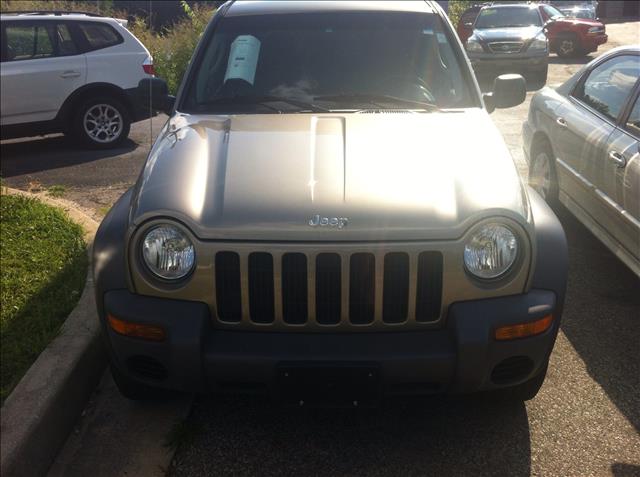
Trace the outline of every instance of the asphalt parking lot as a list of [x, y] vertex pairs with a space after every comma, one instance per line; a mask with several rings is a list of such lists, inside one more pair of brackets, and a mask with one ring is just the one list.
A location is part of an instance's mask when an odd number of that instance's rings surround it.
[[[557, 212], [568, 236], [570, 259], [568, 291], [562, 327], [551, 360], [547, 379], [538, 397], [524, 404], [503, 403], [489, 396], [437, 397], [412, 401], [394, 401], [377, 410], [342, 411], [281, 408], [257, 398], [217, 398], [198, 395], [185, 426], [189, 439], [184, 439], [173, 460], [169, 474], [177, 476], [216, 475], [365, 475], [369, 476], [424, 475], [513, 475], [640, 476], [640, 281], [571, 216], [561, 208]], [[5, 185], [21, 188], [58, 185], [66, 186], [66, 198], [76, 201], [98, 218], [134, 182], [149, 149], [150, 138], [162, 125], [163, 117], [149, 121], [133, 125], [131, 139], [121, 150], [99, 153], [77, 150], [60, 136], [2, 142], [2, 175]], [[523, 176], [527, 173], [521, 150], [520, 128], [528, 110], [530, 92], [525, 103], [515, 108], [495, 112], [492, 116], [506, 141]], [[611, 41], [600, 50], [640, 41], [640, 23], [624, 23], [607, 26]], [[561, 62], [553, 55], [548, 84], [558, 84], [582, 66], [583, 61]]]

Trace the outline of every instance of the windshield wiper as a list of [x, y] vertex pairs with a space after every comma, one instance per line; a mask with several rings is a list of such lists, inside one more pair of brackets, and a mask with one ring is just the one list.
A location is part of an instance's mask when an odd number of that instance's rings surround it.
[[311, 103], [291, 98], [265, 95], [236, 95], [232, 96], [223, 96], [215, 98], [199, 104], [200, 106], [233, 104], [252, 105], [252, 104], [261, 105], [280, 113], [286, 112], [268, 104], [270, 103], [279, 102], [289, 104], [299, 108], [316, 112], [330, 112], [330, 110]]
[[360, 102], [366, 102], [378, 108], [385, 109], [384, 103], [400, 104], [408, 107], [412, 106], [431, 111], [439, 109], [437, 105], [431, 102], [406, 99], [389, 95], [375, 94], [347, 93], [348, 94], [327, 95], [313, 97], [314, 101], [327, 101], [339, 103]]

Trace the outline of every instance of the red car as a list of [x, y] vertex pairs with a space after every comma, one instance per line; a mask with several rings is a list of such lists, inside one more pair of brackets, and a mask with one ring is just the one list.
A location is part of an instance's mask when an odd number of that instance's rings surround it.
[[[550, 43], [550, 50], [561, 57], [580, 56], [596, 51], [599, 45], [606, 43], [608, 39], [605, 29], [605, 25], [599, 21], [586, 19], [572, 18], [566, 16], [553, 6], [546, 4], [538, 4], [537, 6], [545, 23], [545, 30]], [[465, 11], [461, 16], [457, 26], [458, 35], [463, 43], [471, 36], [476, 17], [483, 4], [478, 4]]]

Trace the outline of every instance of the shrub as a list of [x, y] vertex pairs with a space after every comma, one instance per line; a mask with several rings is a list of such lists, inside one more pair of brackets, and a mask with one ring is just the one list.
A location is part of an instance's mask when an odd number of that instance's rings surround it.
[[199, 40], [216, 8], [197, 6], [191, 7], [183, 0], [182, 5], [185, 10], [187, 17], [176, 22], [172, 26], [158, 33], [151, 31], [144, 19], [137, 18], [128, 26], [131, 30], [149, 50], [154, 59], [154, 65], [157, 76], [167, 81], [170, 93], [175, 94], [181, 82], [190, 60]]
[[456, 0], [450, 0], [448, 6], [449, 6], [448, 15], [455, 29], [456, 28], [460, 17], [465, 10], [479, 3], [478, 1]]

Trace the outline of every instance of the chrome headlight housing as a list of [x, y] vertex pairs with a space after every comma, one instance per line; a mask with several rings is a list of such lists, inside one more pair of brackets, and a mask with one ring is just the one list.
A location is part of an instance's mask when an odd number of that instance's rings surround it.
[[548, 48], [548, 40], [545, 34], [542, 32], [535, 37], [529, 47], [529, 51], [546, 51]]
[[475, 230], [465, 244], [464, 253], [464, 263], [468, 272], [478, 279], [491, 280], [501, 277], [509, 271], [515, 262], [518, 255], [519, 244], [515, 233], [504, 224], [491, 222], [483, 224]]
[[177, 280], [185, 277], [191, 272], [195, 265], [195, 249], [189, 237], [176, 225], [165, 223], [156, 226], [147, 231], [141, 243], [141, 253], [144, 263], [150, 272], [157, 277], [167, 280]]
[[475, 53], [479, 53], [483, 52], [483, 50], [482, 45], [477, 41], [472, 39], [468, 39], [466, 43], [466, 49], [468, 52]]

